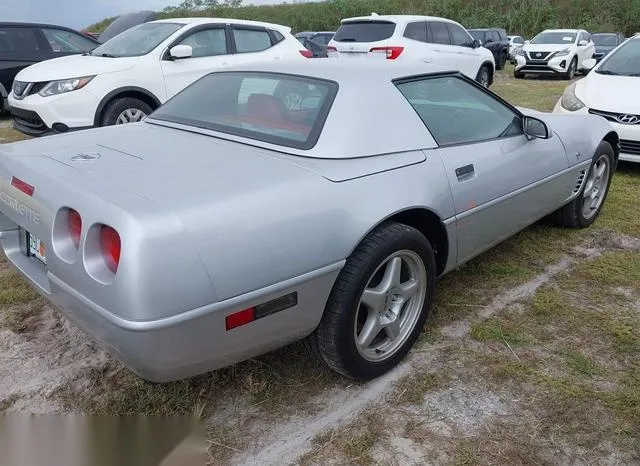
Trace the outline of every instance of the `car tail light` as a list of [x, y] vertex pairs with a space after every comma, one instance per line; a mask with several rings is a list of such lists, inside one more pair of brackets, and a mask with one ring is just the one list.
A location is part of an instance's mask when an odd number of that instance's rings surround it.
[[79, 247], [82, 229], [82, 222], [80, 214], [74, 209], [69, 209], [67, 217], [68, 217], [68, 228], [71, 239], [76, 249]]
[[305, 49], [299, 51], [301, 55], [302, 55], [306, 58], [311, 58], [313, 57], [313, 53], [309, 50]]
[[328, 46], [327, 45], [326, 50], [328, 56], [337, 55], [337, 48], [334, 46]]
[[100, 241], [103, 257], [108, 268], [114, 273], [116, 273], [119, 263], [121, 251], [121, 244], [120, 237], [116, 230], [111, 227], [104, 225], [102, 225], [100, 232]]
[[399, 57], [403, 51], [404, 47], [391, 46], [389, 47], [375, 47], [369, 50], [372, 53], [385, 53], [387, 59], [393, 60]]
[[15, 177], [12, 177], [11, 181], [11, 185], [25, 194], [31, 197], [33, 194], [35, 190], [35, 188], [27, 183]]

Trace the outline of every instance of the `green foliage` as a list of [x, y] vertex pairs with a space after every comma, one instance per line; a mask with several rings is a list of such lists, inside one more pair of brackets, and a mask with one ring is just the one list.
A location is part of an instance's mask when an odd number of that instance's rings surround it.
[[[179, 6], [166, 8], [159, 16], [165, 18], [179, 16], [210, 16], [267, 21], [290, 26], [294, 32], [305, 30], [336, 30], [342, 18], [376, 13], [381, 14], [414, 14], [440, 16], [455, 20], [467, 27], [503, 27], [511, 34], [520, 34], [529, 38], [546, 28], [562, 27], [567, 28], [585, 28], [592, 31], [601, 30], [613, 30], [622, 32], [628, 35], [640, 31], [640, 0], [522, 0], [518, 1], [508, 0], [327, 0], [323, 2], [293, 3], [265, 6], [250, 6], [240, 7], [241, 0], [184, 0]], [[89, 30], [102, 30], [108, 24], [107, 19], [97, 25], [89, 26]]]

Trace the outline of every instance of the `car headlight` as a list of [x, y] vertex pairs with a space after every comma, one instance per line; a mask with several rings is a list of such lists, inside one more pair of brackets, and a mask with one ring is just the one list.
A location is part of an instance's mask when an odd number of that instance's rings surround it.
[[521, 56], [525, 56], [525, 53], [523, 49], [518, 49], [516, 53], [516, 55]]
[[96, 75], [91, 76], [52, 81], [47, 84], [39, 93], [39, 95], [45, 97], [68, 92], [80, 89], [87, 85]]
[[555, 57], [560, 57], [569, 55], [570, 51], [567, 47], [566, 49], [561, 50], [552, 55]]
[[572, 112], [579, 110], [585, 106], [583, 102], [576, 97], [575, 92], [575, 83], [567, 87], [561, 98], [561, 106], [565, 109]]

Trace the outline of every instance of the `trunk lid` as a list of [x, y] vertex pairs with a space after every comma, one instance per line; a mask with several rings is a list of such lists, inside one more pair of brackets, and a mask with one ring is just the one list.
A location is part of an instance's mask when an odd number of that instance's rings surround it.
[[[368, 57], [372, 48], [385, 47], [389, 45], [389, 40], [393, 37], [396, 27], [396, 23], [387, 20], [375, 19], [357, 19], [343, 22], [332, 39], [329, 44], [329, 56], [333, 57], [350, 58], [363, 58]], [[332, 46], [336, 50], [331, 50]]]

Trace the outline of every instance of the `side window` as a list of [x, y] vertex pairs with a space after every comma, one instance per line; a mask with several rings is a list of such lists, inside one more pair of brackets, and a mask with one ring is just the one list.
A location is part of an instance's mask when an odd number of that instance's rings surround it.
[[416, 112], [439, 145], [468, 144], [499, 138], [523, 135], [521, 119], [509, 108], [479, 88], [455, 76], [446, 77], [428, 78], [413, 81], [397, 82], [396, 86]]
[[193, 51], [192, 58], [206, 57], [213, 56], [224, 55], [228, 53], [227, 48], [225, 28], [218, 27], [198, 31], [188, 36], [181, 41], [179, 45], [188, 45], [192, 47]]
[[494, 42], [498, 42], [501, 40], [499, 32], [495, 30], [493, 30], [492, 32], [491, 30], [491, 35], [492, 39]]
[[449, 23], [448, 27], [451, 34], [451, 44], [458, 46], [471, 46], [473, 40], [469, 34], [461, 27], [457, 25]]
[[271, 32], [273, 36], [275, 39], [275, 43], [274, 45], [281, 42], [285, 39], [283, 35], [279, 31], [275, 30], [271, 30]]
[[428, 42], [439, 44], [445, 44], [450, 45], [451, 41], [449, 36], [449, 32], [446, 23], [438, 21], [432, 21], [427, 23], [428, 25]]
[[422, 42], [427, 42], [427, 32], [426, 23], [422, 22], [412, 22], [407, 24], [403, 36], [410, 39]]
[[54, 53], [82, 53], [87, 52], [97, 47], [97, 44], [77, 33], [60, 29], [41, 28], [41, 30], [49, 43]]
[[235, 41], [237, 53], [244, 53], [259, 52], [270, 48], [272, 45], [270, 37], [266, 30], [247, 29], [235, 28], [233, 30], [233, 36]]
[[41, 48], [37, 39], [34, 29], [19, 27], [7, 27], [5, 28], [0, 28], [0, 53], [36, 53], [41, 51]]

